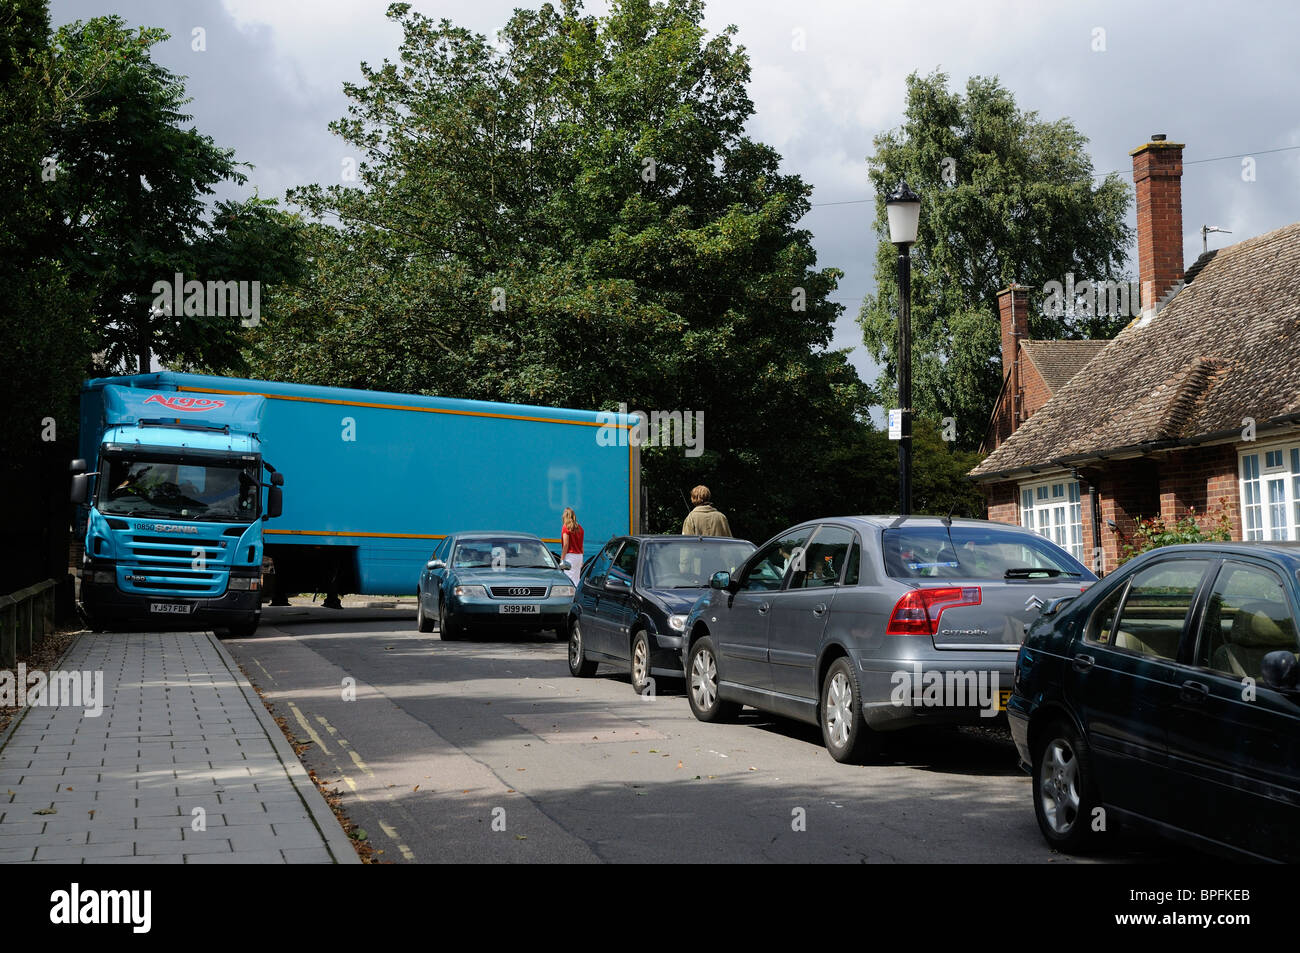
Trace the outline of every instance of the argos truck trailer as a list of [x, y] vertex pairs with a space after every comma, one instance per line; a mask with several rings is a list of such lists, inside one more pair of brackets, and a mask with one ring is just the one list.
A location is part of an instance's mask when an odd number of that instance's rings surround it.
[[[130, 605], [129, 616], [153, 622], [166, 615], [175, 628], [188, 617], [195, 627], [236, 627], [214, 615], [222, 597], [231, 598], [230, 575], [205, 557], [208, 576], [191, 582], [154, 574], [162, 569], [189, 567], [198, 537], [234, 540], [216, 551], [267, 559], [268, 577], [279, 591], [413, 595], [422, 569], [440, 539], [453, 532], [472, 530], [528, 532], [558, 545], [563, 508], [573, 506], [584, 529], [587, 550], [595, 551], [611, 536], [639, 532], [639, 449], [632, 439], [609, 439], [609, 429], [628, 428], [630, 420], [606, 413], [164, 372], [88, 381], [81, 394], [81, 453], [94, 480], [79, 513], [82, 606], [93, 619], [111, 581], [115, 606]], [[274, 463], [253, 520], [236, 525], [188, 503], [208, 499], [179, 483], [167, 498], [130, 507], [134, 514], [103, 512], [116, 487], [112, 464], [125, 442], [118, 418], [127, 405], [145, 410], [127, 423], [160, 458], [171, 462], [179, 449], [192, 456], [197, 427], [217, 424], [213, 410], [236, 409], [256, 426], [233, 424], [231, 433], [253, 434], [247, 442], [237, 442], [239, 454]], [[265, 498], [283, 473], [282, 513], [272, 517]], [[180, 420], [190, 427], [164, 426], [157, 420]], [[159, 533], [158, 524], [182, 528]]]

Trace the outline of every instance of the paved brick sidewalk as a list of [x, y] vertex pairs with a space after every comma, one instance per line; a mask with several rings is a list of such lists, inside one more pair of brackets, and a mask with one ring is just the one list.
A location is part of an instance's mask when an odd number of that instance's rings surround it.
[[0, 738], [0, 862], [125, 863], [357, 863], [357, 854], [280, 731], [226, 650], [211, 633], [80, 634], [59, 664], [61, 671], [103, 671], [103, 713], [93, 718], [85, 707], [28, 707]]

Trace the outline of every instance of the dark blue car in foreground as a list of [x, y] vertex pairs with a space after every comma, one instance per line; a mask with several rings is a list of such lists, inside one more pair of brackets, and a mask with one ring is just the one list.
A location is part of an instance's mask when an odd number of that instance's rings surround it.
[[674, 536], [628, 536], [613, 539], [584, 567], [569, 624], [569, 669], [576, 678], [593, 675], [599, 663], [611, 663], [629, 670], [634, 690], [645, 693], [654, 674], [681, 677], [681, 646], [687, 612], [707, 590], [714, 572], [733, 571], [753, 553], [753, 543], [735, 538]]
[[1300, 647], [1300, 549], [1293, 543], [1168, 546], [1143, 554], [1068, 604], [1052, 604], [1029, 630], [1019, 653], [1008, 717], [1023, 766], [1032, 773], [1035, 814], [1046, 842], [1064, 851], [1079, 852], [1096, 846], [1119, 825], [1137, 826], [1208, 851], [1247, 859], [1300, 860]]

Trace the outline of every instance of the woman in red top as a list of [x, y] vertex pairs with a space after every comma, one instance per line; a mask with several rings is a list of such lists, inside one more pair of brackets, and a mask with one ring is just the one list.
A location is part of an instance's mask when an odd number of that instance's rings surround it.
[[568, 562], [570, 566], [566, 573], [576, 586], [583, 562], [583, 544], [584, 532], [581, 526], [577, 521], [575, 511], [570, 507], [565, 507], [562, 516], [562, 527], [561, 540], [562, 544], [561, 559]]

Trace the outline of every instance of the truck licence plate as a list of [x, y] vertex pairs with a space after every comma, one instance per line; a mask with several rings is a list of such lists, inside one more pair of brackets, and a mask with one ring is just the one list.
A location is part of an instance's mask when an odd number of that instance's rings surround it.
[[540, 614], [540, 606], [535, 604], [508, 604], [499, 606], [499, 614]]
[[194, 608], [192, 604], [174, 603], [151, 603], [150, 609], [151, 613], [170, 614], [190, 614]]

